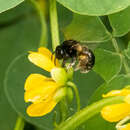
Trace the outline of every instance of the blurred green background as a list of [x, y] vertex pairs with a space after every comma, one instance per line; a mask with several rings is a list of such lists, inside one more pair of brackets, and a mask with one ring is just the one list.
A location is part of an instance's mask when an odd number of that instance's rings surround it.
[[[78, 87], [81, 99], [81, 104], [82, 108], [91, 103], [101, 98], [101, 94], [110, 90], [107, 88], [113, 89], [117, 89], [122, 88], [126, 85], [130, 83], [129, 76], [125, 75], [118, 75], [126, 73], [124, 68], [122, 68], [123, 62], [118, 54], [116, 53], [111, 41], [112, 37], [116, 37], [116, 39], [121, 50], [125, 49], [127, 50], [123, 51], [123, 55], [127, 54], [127, 61], [129, 65], [130, 48], [126, 49], [128, 44], [130, 37], [130, 32], [129, 34], [130, 26], [129, 18], [130, 11], [130, 7], [126, 8], [128, 5], [127, 0], [121, 3], [122, 9], [114, 10], [115, 6], [111, 7], [107, 8], [108, 12], [104, 10], [100, 11], [100, 7], [97, 13], [95, 8], [86, 10], [87, 6], [83, 8], [84, 3], [81, 2], [80, 7], [72, 6], [74, 1], [70, 1], [58, 0], [61, 4], [57, 3], [58, 17], [60, 36], [61, 43], [66, 39], [73, 39], [81, 41], [82, 44], [86, 44], [94, 51], [96, 58], [96, 62], [95, 66], [93, 70], [86, 74], [81, 74], [79, 71], [74, 73], [74, 82]], [[18, 116], [20, 116], [24, 118], [26, 122], [24, 130], [53, 130], [52, 120], [53, 112], [43, 117], [37, 118], [33, 118], [29, 117], [26, 113], [26, 108], [27, 104], [24, 103], [24, 84], [25, 80], [29, 74], [34, 73], [49, 74], [44, 71], [29, 62], [27, 58], [28, 51], [36, 51], [39, 46], [40, 37], [41, 33], [41, 26], [39, 17], [36, 10], [30, 1], [25, 1], [16, 7], [6, 11], [7, 12], [0, 13], [0, 60], [1, 58], [0, 67], [0, 108], [0, 130], [13, 130]], [[111, 124], [103, 120], [99, 114], [95, 117], [91, 119], [83, 124], [77, 129], [82, 130], [115, 130], [114, 124]], [[44, 31], [48, 33], [44, 35], [47, 37], [45, 42], [47, 47], [52, 51], [51, 38], [50, 25], [48, 7], [48, 2], [43, 0], [47, 4], [43, 3], [43, 10], [45, 18], [46, 27]], [[76, 104], [75, 98], [73, 102], [69, 107], [70, 109], [70, 114], [74, 113]], [[107, 16], [105, 15], [112, 13], [116, 13], [111, 15]], [[55, 110], [58, 110], [58, 106], [57, 106]], [[72, 8], [69, 10], [66, 8]], [[124, 8], [126, 10], [121, 11]], [[95, 16], [89, 16], [91, 15], [97, 15]], [[99, 88], [96, 92], [94, 91]], [[0, 11], [3, 9], [1, 7]], [[120, 11], [118, 14], [116, 12]]]

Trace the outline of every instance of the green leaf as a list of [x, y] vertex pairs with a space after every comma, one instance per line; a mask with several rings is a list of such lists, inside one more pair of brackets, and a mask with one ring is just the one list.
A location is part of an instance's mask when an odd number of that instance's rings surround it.
[[117, 0], [119, 1], [113, 0], [115, 1], [111, 0], [97, 0], [99, 1], [95, 0], [75, 0], [77, 1], [73, 0], [56, 0], [60, 3], [67, 8], [76, 13], [82, 14], [85, 15], [93, 15], [97, 16], [106, 15], [121, 11], [122, 10], [126, 8], [130, 5], [130, 1], [128, 0]]
[[[112, 90], [121, 89], [128, 85], [130, 85], [130, 75], [118, 75], [118, 76], [114, 78], [110, 81], [111, 82], [105, 83], [98, 88], [93, 95], [90, 100], [89, 103], [90, 104], [99, 100], [102, 98], [102, 94], [104, 94]], [[102, 130], [106, 130], [107, 127], [107, 130], [115, 130], [115, 125], [116, 125], [115, 123], [111, 123], [106, 121], [101, 117], [100, 112], [99, 114], [95, 116], [89, 120], [84, 124], [87, 129], [90, 130], [88, 129], [92, 130], [90, 129]]]
[[[72, 17], [73, 13], [61, 5], [62, 4], [57, 3], [57, 7], [58, 19], [59, 28], [61, 29], [69, 24], [72, 19]], [[59, 31], [60, 31], [60, 30], [59, 29]]]
[[34, 129], [36, 130], [46, 130], [38, 127], [36, 128]]
[[82, 15], [74, 14], [74, 16], [72, 22], [66, 27], [65, 27], [63, 31], [66, 38], [67, 39], [74, 39], [76, 40], [86, 42], [84, 41], [91, 42], [101, 42], [109, 40], [111, 37], [109, 33], [102, 22], [101, 22], [100, 18], [96, 17]]
[[105, 50], [101, 49], [96, 49], [94, 55], [95, 53], [95, 60], [96, 58], [94, 69], [94, 71], [98, 73], [105, 81], [109, 81], [110, 80], [120, 72], [122, 63], [121, 60], [120, 56], [117, 54], [110, 51]]
[[0, 0], [0, 13], [12, 8], [16, 7], [16, 6], [24, 1], [25, 0], [5, 0], [7, 1], [3, 0]]
[[13, 110], [8, 101], [3, 90], [3, 89], [2, 87], [0, 98], [0, 107], [1, 105], [0, 110], [0, 116], [1, 114], [0, 119], [0, 129], [3, 130], [13, 130], [16, 122], [17, 117], [17, 113]]
[[[81, 102], [81, 106], [82, 108], [86, 106], [88, 104], [88, 100], [91, 96], [95, 90], [99, 86], [103, 83], [103, 81], [95, 72], [91, 71], [86, 74], [80, 73], [81, 72], [76, 72], [74, 75], [74, 83], [77, 85], [79, 92]], [[96, 82], [93, 82], [94, 81]]]
[[24, 2], [19, 5], [15, 8], [8, 10], [0, 14], [0, 25], [1, 27], [3, 23], [5, 25], [11, 24], [11, 26], [14, 22], [14, 24], [18, 22], [16, 21], [19, 21], [25, 18], [27, 14], [25, 13], [30, 12], [31, 12], [33, 7], [33, 5], [32, 7], [29, 1], [28, 2]]
[[117, 130], [115, 129], [116, 123], [111, 123], [106, 121], [102, 118], [100, 113], [98, 114], [97, 115], [93, 117], [86, 121], [88, 122], [84, 123], [84, 130], [86, 127], [86, 130], [88, 129], [89, 130], [96, 130], [94, 129], [99, 130]]
[[130, 5], [128, 8], [120, 12], [110, 15], [109, 16], [110, 23], [112, 27], [113, 31], [113, 35], [116, 37], [120, 37], [124, 35], [130, 31], [130, 21], [129, 23], [130, 19], [130, 15], [129, 17], [130, 11]]
[[90, 103], [100, 100], [102, 98], [102, 94], [104, 94], [112, 90], [121, 89], [128, 85], [130, 85], [130, 75], [126, 75], [120, 74], [122, 75], [119, 75], [112, 79], [110, 82], [102, 84], [95, 92], [91, 98], [89, 102]]

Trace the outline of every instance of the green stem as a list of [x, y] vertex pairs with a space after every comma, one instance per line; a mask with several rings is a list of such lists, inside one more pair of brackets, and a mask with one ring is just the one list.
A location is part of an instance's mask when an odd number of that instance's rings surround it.
[[[59, 37], [59, 33], [58, 22], [57, 11], [56, 4], [56, 0], [49, 0], [49, 6], [50, 20], [51, 31], [52, 43], [53, 50], [55, 50], [56, 46], [58, 46], [60, 42]], [[67, 109], [68, 111], [66, 101], [64, 97], [59, 103], [60, 110], [61, 116], [61, 122], [65, 120], [67, 117]]]
[[60, 111], [61, 115], [60, 123], [66, 120], [67, 118], [68, 112], [68, 108], [65, 96], [59, 103], [60, 107]]
[[23, 130], [24, 128], [24, 119], [20, 117], [19, 116], [16, 122], [14, 130]]
[[122, 55], [122, 59], [123, 63], [126, 73], [126, 74], [130, 73], [130, 69], [124, 55]]
[[55, 130], [72, 130], [76, 128], [86, 121], [87, 120], [95, 115], [100, 112], [103, 107], [107, 105], [119, 103], [123, 102], [124, 98], [123, 96], [114, 96], [116, 97], [111, 97], [103, 99], [92, 104], [88, 106], [76, 113], [72, 116], [58, 126]]
[[[46, 46], [47, 44], [47, 39], [48, 41], [47, 36], [47, 26], [45, 21], [45, 17], [42, 9], [39, 3], [35, 0], [29, 0], [32, 2], [36, 9], [38, 14], [39, 14], [41, 25], [41, 34], [39, 46], [41, 47], [42, 46]], [[34, 31], [34, 33], [35, 33], [35, 32]]]
[[55, 50], [56, 46], [58, 46], [60, 42], [59, 37], [59, 33], [58, 22], [57, 11], [56, 4], [56, 0], [49, 0], [49, 4], [50, 6], [49, 11], [50, 9], [49, 13], [50, 11], [50, 22], [51, 28], [52, 42], [53, 50]]
[[112, 42], [115, 49], [117, 53], [120, 53], [120, 50], [118, 46], [117, 42], [115, 38], [112, 38]]
[[69, 86], [73, 88], [76, 96], [77, 106], [77, 111], [81, 110], [80, 109], [80, 98], [79, 93], [77, 87], [74, 83], [69, 81], [67, 84]]
[[121, 57], [124, 67], [126, 73], [128, 74], [130, 71], [130, 69], [124, 56], [121, 52], [118, 46], [118, 44], [115, 38], [112, 38], [112, 42], [115, 49], [117, 53], [119, 53]]
[[54, 110], [53, 121], [54, 127], [58, 127], [58, 125], [56, 121], [57, 116], [57, 112], [55, 111]]

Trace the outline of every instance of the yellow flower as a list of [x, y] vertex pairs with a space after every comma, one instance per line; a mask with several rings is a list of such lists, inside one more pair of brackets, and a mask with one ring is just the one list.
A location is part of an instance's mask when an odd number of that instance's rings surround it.
[[[56, 60], [56, 66], [54, 60], [51, 59], [52, 53], [46, 48], [41, 47], [41, 48], [38, 49], [38, 52], [30, 52], [29, 56], [28, 57], [28, 58], [32, 63], [45, 70], [50, 72], [53, 68], [57, 67], [61, 67], [60, 66], [57, 59]], [[54, 55], [53, 58], [54, 59], [55, 59]]]
[[126, 125], [121, 126], [122, 128], [117, 129], [120, 130], [130, 130], [130, 123], [129, 123]]
[[[24, 88], [25, 90], [24, 98], [25, 102], [32, 102], [32, 104], [28, 106], [27, 111], [27, 115], [35, 117], [42, 116], [52, 111], [53, 109], [56, 105], [58, 101], [54, 98], [58, 91], [61, 87], [65, 83], [67, 79], [66, 72], [65, 70], [61, 68], [56, 68], [61, 66], [56, 58], [56, 63], [55, 65], [54, 60], [51, 59], [52, 53], [47, 49], [42, 47], [38, 49], [38, 52], [30, 52], [28, 58], [32, 63], [45, 70], [51, 72], [52, 78], [49, 78], [40, 74], [30, 74], [26, 80]], [[63, 75], [62, 77], [61, 75], [61, 71]], [[53, 58], [54, 59], [55, 59], [54, 55]], [[61, 94], [60, 95], [61, 97]]]
[[113, 90], [107, 93], [108, 94], [103, 94], [104, 99], [105, 97], [116, 96], [125, 96], [129, 94], [130, 94], [130, 89], [127, 89], [125, 88], [121, 90]]
[[130, 114], [130, 104], [125, 103], [121, 103], [119, 104], [115, 104], [106, 106], [102, 109], [101, 114], [104, 119], [110, 122], [116, 122], [121, 120]]
[[[128, 89], [125, 87], [124, 89], [120, 90], [113, 90], [109, 92], [108, 93], [103, 95], [104, 98], [112, 96], [125, 96], [124, 102], [122, 103], [109, 105], [102, 108], [101, 113], [102, 117], [106, 120], [110, 122], [117, 122], [121, 120], [125, 119], [125, 118], [130, 116], [130, 89]], [[125, 125], [121, 126], [117, 129], [120, 130], [130, 130], [130, 124]]]

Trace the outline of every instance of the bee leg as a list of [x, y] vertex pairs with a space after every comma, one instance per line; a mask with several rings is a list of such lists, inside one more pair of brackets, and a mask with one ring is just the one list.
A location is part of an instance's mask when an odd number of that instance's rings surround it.
[[62, 66], [63, 67], [65, 67], [66, 62], [67, 61], [63, 59]]
[[72, 62], [70, 64], [71, 67], [75, 65], [76, 63], [77, 58], [75, 56], [73, 59], [72, 57]]
[[67, 70], [68, 69], [75, 65], [76, 61], [76, 57], [72, 58], [72, 59], [71, 63], [67, 66]]
[[76, 71], [80, 69], [81, 69], [81, 67], [79, 63], [77, 66], [76, 64], [76, 68], [75, 66], [74, 71]]

